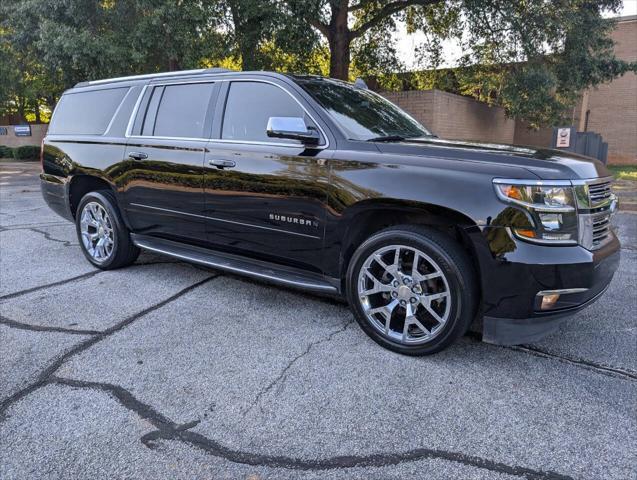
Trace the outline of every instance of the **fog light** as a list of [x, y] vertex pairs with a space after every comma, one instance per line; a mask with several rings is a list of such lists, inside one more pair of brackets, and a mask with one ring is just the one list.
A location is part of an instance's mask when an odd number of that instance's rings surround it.
[[560, 294], [547, 294], [542, 296], [541, 309], [542, 310], [547, 310], [553, 308], [559, 299], [560, 298]]

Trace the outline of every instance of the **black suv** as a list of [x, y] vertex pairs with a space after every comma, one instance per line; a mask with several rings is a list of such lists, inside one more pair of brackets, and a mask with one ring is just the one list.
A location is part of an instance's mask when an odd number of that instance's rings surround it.
[[529, 342], [556, 328], [559, 319], [592, 303], [607, 289], [619, 262], [619, 243], [609, 223], [616, 208], [609, 172], [597, 161], [556, 151], [440, 140], [403, 111], [363, 86], [319, 77], [211, 69], [83, 82], [61, 96], [43, 145], [42, 195], [53, 210], [75, 223], [85, 258], [100, 269], [115, 269], [133, 263], [142, 248], [200, 264], [314, 292], [345, 296], [362, 329], [382, 346], [405, 354], [420, 355], [440, 351], [466, 332], [473, 319], [477, 319], [485, 341], [504, 344]]

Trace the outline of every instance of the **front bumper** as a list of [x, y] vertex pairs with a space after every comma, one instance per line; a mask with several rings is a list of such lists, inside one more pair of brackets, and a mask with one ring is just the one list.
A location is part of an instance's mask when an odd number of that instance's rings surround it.
[[604, 289], [595, 296], [583, 303], [576, 306], [536, 315], [530, 318], [519, 319], [503, 318], [484, 316], [483, 320], [482, 341], [493, 344], [500, 345], [515, 345], [531, 343], [540, 339], [548, 335], [558, 329], [563, 322], [581, 310], [589, 306], [602, 296], [608, 287], [608, 284]]
[[[591, 251], [579, 246], [566, 246], [556, 247], [531, 244], [518, 240], [512, 240], [505, 252], [500, 241], [496, 249], [490, 243], [497, 235], [488, 235], [486, 229], [473, 238], [479, 263], [483, 297], [483, 338], [484, 342], [506, 345], [529, 343], [537, 340], [557, 329], [564, 320], [596, 301], [608, 287], [619, 264], [620, 244], [615, 235], [611, 232], [612, 239], [600, 249]], [[575, 289], [575, 293], [563, 294], [551, 310], [541, 310], [537, 295], [540, 291]]]

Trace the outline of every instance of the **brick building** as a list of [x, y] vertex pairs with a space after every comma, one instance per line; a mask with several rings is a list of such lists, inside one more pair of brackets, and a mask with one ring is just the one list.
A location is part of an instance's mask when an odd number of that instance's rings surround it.
[[[577, 126], [579, 131], [593, 131], [601, 134], [609, 146], [609, 161], [616, 163], [637, 163], [637, 74], [630, 72], [606, 84], [601, 85], [596, 88], [585, 91], [573, 112], [573, 125]], [[630, 62], [637, 62], [637, 16], [620, 17], [611, 38], [615, 41], [615, 53], [618, 58]]]
[[395, 92], [382, 92], [383, 96], [405, 110], [435, 134], [442, 138], [481, 141], [496, 143], [514, 143], [514, 137], [516, 129], [516, 122], [506, 117], [503, 109], [499, 107], [491, 107], [485, 103], [466, 97], [438, 90], [412, 90]]

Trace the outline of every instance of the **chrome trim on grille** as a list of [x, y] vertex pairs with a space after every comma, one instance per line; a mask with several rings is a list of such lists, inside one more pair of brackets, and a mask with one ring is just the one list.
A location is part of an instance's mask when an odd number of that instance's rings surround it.
[[598, 179], [578, 180], [572, 180], [577, 205], [579, 210], [595, 210], [605, 208], [611, 205], [617, 199], [612, 192], [612, 187], [613, 177], [603, 177]]
[[578, 217], [579, 243], [585, 248], [589, 250], [595, 250], [602, 247], [612, 239], [611, 222], [611, 213], [609, 209], [602, 212], [593, 214], [580, 213]]

